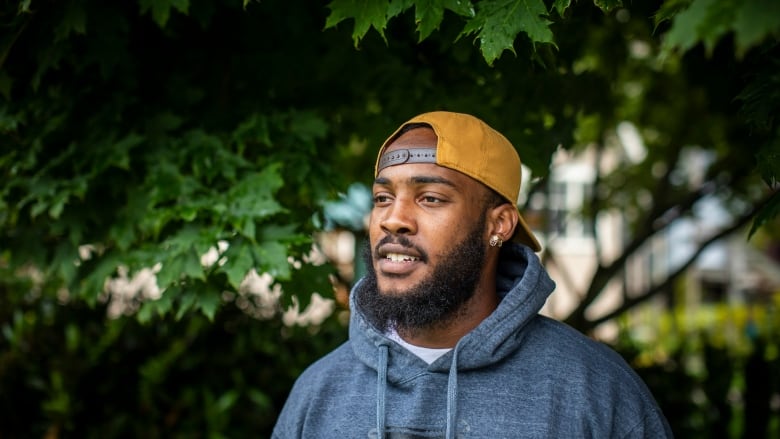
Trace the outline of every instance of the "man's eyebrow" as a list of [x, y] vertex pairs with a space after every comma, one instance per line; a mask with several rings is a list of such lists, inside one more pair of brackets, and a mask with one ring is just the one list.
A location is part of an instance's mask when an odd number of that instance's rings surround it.
[[416, 184], [428, 184], [432, 183], [437, 184], [443, 184], [454, 188], [456, 187], [455, 183], [448, 179], [442, 177], [434, 176], [417, 176], [411, 178], [411, 181]]
[[[410, 178], [410, 182], [414, 184], [443, 184], [455, 188], [457, 187], [455, 183], [448, 179], [442, 177], [434, 176], [415, 176]], [[374, 180], [374, 184], [381, 185], [391, 185], [391, 180], [385, 177], [378, 177]]]
[[374, 181], [374, 184], [381, 185], [388, 185], [390, 184], [390, 180], [388, 178], [382, 177], [376, 177]]

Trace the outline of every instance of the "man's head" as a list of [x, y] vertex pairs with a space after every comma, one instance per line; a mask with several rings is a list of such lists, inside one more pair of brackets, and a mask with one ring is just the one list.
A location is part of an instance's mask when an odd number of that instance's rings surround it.
[[363, 308], [375, 317], [375, 323], [382, 325], [389, 320], [408, 330], [431, 327], [454, 318], [477, 291], [495, 289], [495, 269], [498, 249], [494, 241], [517, 240], [538, 249], [538, 245], [517, 211], [516, 204], [520, 181], [520, 162], [514, 148], [503, 136], [474, 117], [455, 113], [438, 112], [422, 114], [401, 126], [385, 143], [380, 150], [373, 189], [374, 202], [369, 229], [370, 242], [367, 284], [375, 283], [374, 292], [360, 295]]
[[[406, 163], [435, 163], [441, 166], [458, 171], [474, 179], [492, 190], [515, 207], [517, 206], [521, 182], [521, 161], [515, 148], [503, 135], [476, 117], [467, 114], [441, 111], [435, 111], [419, 115], [402, 124], [384, 143], [379, 151], [375, 167], [375, 178], [386, 167]], [[433, 144], [428, 148], [410, 148], [406, 151], [398, 148], [391, 148], [396, 140], [411, 129], [427, 126], [431, 128], [435, 136]], [[541, 246], [521, 215], [518, 226], [512, 240], [528, 246], [535, 251], [541, 250]]]

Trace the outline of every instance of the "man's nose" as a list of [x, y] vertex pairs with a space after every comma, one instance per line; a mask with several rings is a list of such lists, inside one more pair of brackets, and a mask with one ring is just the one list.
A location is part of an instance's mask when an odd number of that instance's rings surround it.
[[412, 234], [416, 233], [416, 222], [413, 213], [414, 210], [411, 202], [403, 199], [396, 199], [391, 206], [387, 208], [380, 223], [381, 228], [387, 233], [396, 234]]

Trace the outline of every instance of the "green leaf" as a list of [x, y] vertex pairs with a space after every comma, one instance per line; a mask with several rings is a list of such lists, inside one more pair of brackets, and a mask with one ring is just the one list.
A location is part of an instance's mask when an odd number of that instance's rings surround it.
[[265, 145], [269, 145], [272, 143], [270, 137], [268, 119], [262, 115], [252, 114], [233, 131], [232, 136], [233, 140], [239, 144], [240, 148], [239, 152], [243, 152], [248, 142], [259, 143]]
[[183, 260], [183, 274], [191, 279], [205, 280], [205, 274], [202, 266], [200, 262], [200, 257], [192, 246], [188, 251], [181, 256]]
[[189, 289], [182, 288], [184, 289], [179, 290], [179, 296], [180, 300], [178, 309], [175, 316], [176, 320], [181, 320], [184, 315], [191, 309], [194, 307], [197, 302], [198, 297], [197, 293]]
[[420, 1], [416, 2], [415, 13], [415, 20], [419, 34], [419, 41], [425, 40], [434, 30], [438, 29], [444, 16], [445, 9], [448, 9], [462, 16], [473, 17], [474, 13], [471, 3], [459, 0], [442, 0], [438, 1]]
[[270, 241], [260, 243], [256, 250], [258, 264], [263, 271], [267, 271], [272, 277], [280, 279], [288, 279], [290, 276], [290, 264], [288, 260], [289, 255], [286, 246], [278, 242]]
[[780, 1], [774, 0], [745, 0], [738, 9], [733, 21], [733, 27], [737, 49], [737, 53], [741, 55], [754, 46], [760, 43], [765, 39], [773, 35], [776, 37], [780, 36]]
[[246, 219], [251, 218], [255, 220], [259, 220], [284, 211], [282, 207], [275, 199], [273, 195], [284, 183], [279, 171], [279, 165], [272, 165], [265, 168], [260, 173], [253, 173], [243, 177], [239, 183], [232, 187], [224, 197], [229, 204], [228, 211], [233, 218], [233, 227], [238, 230], [244, 229]]
[[757, 154], [757, 167], [765, 183], [771, 188], [776, 188], [780, 179], [780, 138], [775, 137], [771, 142], [763, 147]]
[[355, 23], [354, 29], [352, 35], [354, 45], [357, 47], [359, 42], [372, 27], [385, 39], [384, 32], [388, 18], [387, 12], [388, 12], [389, 3], [381, 1], [349, 0], [333, 0], [328, 6], [330, 13], [326, 20], [325, 29], [334, 27], [340, 22], [350, 18], [354, 19]]
[[[686, 51], [702, 42], [710, 52], [720, 39], [736, 26], [735, 19], [741, 10], [740, 3], [721, 0], [693, 0], [688, 8], [675, 15], [672, 20], [672, 26], [664, 37], [663, 48], [665, 52], [676, 50]], [[750, 28], [753, 23], [740, 23], [740, 31], [744, 27]]]
[[258, 409], [263, 410], [268, 408], [272, 406], [272, 401], [270, 397], [264, 392], [260, 389], [250, 388], [247, 393], [251, 401], [256, 405]]
[[73, 323], [68, 323], [65, 328], [65, 343], [67, 351], [72, 353], [76, 351], [80, 343], [80, 334], [79, 327]]
[[250, 240], [250, 242], [256, 242], [256, 237], [255, 233], [256, 231], [255, 220], [247, 218], [244, 222], [243, 226], [240, 229], [240, 233], [246, 238]]
[[235, 403], [239, 399], [240, 394], [235, 388], [224, 393], [221, 397], [216, 400], [215, 407], [219, 412], [225, 412], [229, 410]]
[[136, 316], [139, 322], [143, 324], [151, 321], [155, 317], [165, 316], [172, 308], [173, 302], [171, 298], [178, 290], [175, 288], [171, 288], [164, 291], [161, 297], [155, 300], [149, 300], [142, 303]]
[[152, 17], [159, 27], [164, 28], [170, 16], [171, 9], [175, 9], [183, 14], [187, 14], [189, 9], [189, 0], [140, 0], [140, 9], [142, 14], [151, 10]]
[[156, 274], [158, 285], [161, 289], [165, 289], [175, 284], [179, 280], [184, 269], [184, 260], [179, 257], [173, 257], [161, 263], [160, 271]]
[[160, 272], [157, 274], [158, 284], [161, 289], [165, 289], [169, 286], [176, 283], [183, 275], [192, 279], [205, 280], [205, 274], [200, 262], [200, 258], [199, 254], [196, 250], [196, 244], [201, 242], [203, 238], [199, 230], [195, 227], [185, 227], [180, 230], [174, 235], [163, 242], [160, 251], [160, 255], [162, 266]]
[[330, 282], [330, 277], [335, 271], [333, 266], [329, 264], [325, 264], [317, 266], [310, 264], [305, 264], [288, 279], [279, 279], [283, 291], [282, 302], [283, 306], [291, 306], [294, 297], [298, 297], [300, 309], [304, 309], [310, 303], [312, 292], [319, 292], [322, 296], [327, 297], [332, 296], [332, 286]]
[[571, 0], [554, 0], [553, 4], [553, 8], [557, 11], [559, 15], [563, 16], [565, 10], [569, 8], [571, 4]]
[[390, 0], [389, 5], [387, 11], [387, 18], [388, 20], [399, 15], [413, 6], [417, 3], [415, 0]]
[[295, 133], [298, 138], [307, 142], [311, 142], [317, 139], [323, 138], [327, 134], [328, 124], [318, 115], [312, 112], [300, 112], [291, 117], [290, 124], [290, 129]]
[[542, 0], [497, 0], [493, 1], [483, 0], [478, 3], [478, 10], [476, 16], [468, 22], [461, 35], [477, 34], [483, 56], [489, 65], [501, 56], [504, 50], [509, 50], [514, 54], [514, 42], [520, 32], [525, 33], [533, 43], [553, 43], [553, 34], [549, 27], [552, 22], [542, 16], [548, 13]]
[[227, 274], [229, 283], [236, 291], [245, 277], [255, 264], [251, 248], [244, 240], [231, 243], [225, 253], [227, 261], [221, 270]]
[[166, 288], [175, 283], [184, 276], [193, 279], [205, 280], [205, 274], [200, 262], [199, 256], [195, 253], [194, 248], [189, 248], [188, 250], [172, 257], [167, 260], [162, 262], [162, 266], [159, 273], [157, 274], [158, 284], [161, 289]]
[[219, 291], [207, 288], [202, 288], [198, 297], [197, 307], [212, 323], [217, 310], [221, 302]]
[[772, 196], [766, 205], [761, 208], [754, 218], [751, 228], [748, 234], [748, 238], [752, 237], [759, 229], [773, 221], [780, 216], [780, 191], [776, 191]]
[[135, 133], [130, 133], [119, 140], [111, 144], [111, 164], [122, 170], [130, 170], [130, 151], [135, 147], [139, 146], [146, 138]]
[[292, 239], [296, 239], [299, 237], [296, 233], [296, 226], [292, 224], [279, 225], [277, 224], [264, 225], [261, 231], [259, 238], [262, 241], [288, 241]]
[[57, 246], [55, 255], [49, 267], [49, 273], [56, 275], [56, 277], [63, 280], [66, 284], [70, 284], [75, 278], [77, 270], [76, 262], [78, 261], [78, 251], [75, 246], [67, 242], [64, 242]]
[[736, 1], [714, 0], [693, 0], [688, 8], [676, 14], [681, 7], [681, 2], [672, 2], [671, 6], [660, 8], [658, 23], [661, 19], [672, 18], [672, 26], [663, 39], [663, 47], [666, 52], [677, 49], [685, 51], [700, 43], [704, 43], [708, 50], [712, 50], [719, 40], [732, 30], [735, 37], [737, 55], [742, 56], [746, 51], [770, 37], [780, 35], [780, 3], [775, 0], [754, 0]]
[[594, 4], [601, 9], [606, 13], [610, 12], [616, 8], [623, 6], [622, 0], [594, 0]]
[[664, 37], [663, 45], [668, 50], [679, 49], [685, 51], [691, 48], [701, 40], [697, 29], [705, 20], [710, 2], [715, 0], [708, 0], [696, 1], [694, 0], [688, 8], [676, 14], [672, 19], [672, 26]]
[[661, 23], [673, 20], [675, 16], [689, 7], [692, 0], [666, 0], [662, 4], [656, 12], [654, 16], [654, 23], [656, 27]]
[[54, 219], [58, 219], [60, 216], [68, 199], [68, 194], [61, 192], [56, 195], [52, 201], [52, 203], [49, 207], [48, 212], [50, 218]]
[[32, 0], [21, 0], [19, 4], [18, 10], [20, 14], [23, 13], [28, 13], [32, 12], [30, 8], [30, 7]]
[[64, 40], [73, 33], [82, 35], [86, 34], [86, 25], [87, 17], [83, 2], [68, 2], [61, 21], [58, 26], [54, 29], [55, 41], [60, 41]]
[[87, 276], [83, 279], [77, 292], [90, 303], [94, 303], [99, 296], [104, 291], [106, 282], [109, 277], [114, 274], [119, 264], [115, 256], [109, 255], [102, 258], [91, 264], [88, 264], [90, 268]]

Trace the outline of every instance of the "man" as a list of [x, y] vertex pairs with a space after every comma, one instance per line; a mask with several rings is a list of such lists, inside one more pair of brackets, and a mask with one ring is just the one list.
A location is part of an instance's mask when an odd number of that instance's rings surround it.
[[433, 112], [414, 117], [389, 137], [378, 153], [373, 188], [374, 205], [369, 224], [368, 274], [355, 285], [350, 298], [351, 314], [349, 341], [308, 368], [298, 379], [277, 422], [273, 438], [614, 438], [671, 437], [669, 426], [643, 382], [616, 353], [559, 322], [537, 315], [554, 286], [534, 252], [541, 247], [515, 206], [520, 187], [520, 157], [507, 139], [477, 118], [459, 113]]

